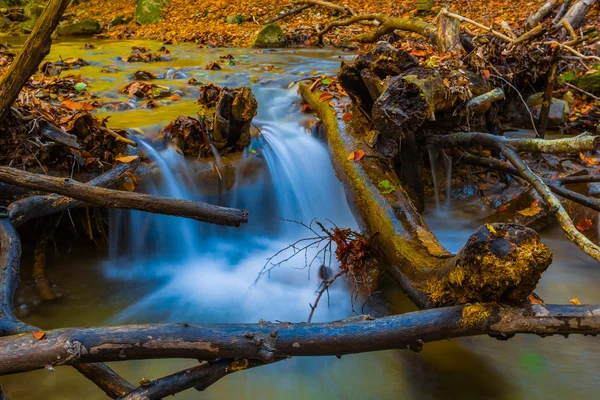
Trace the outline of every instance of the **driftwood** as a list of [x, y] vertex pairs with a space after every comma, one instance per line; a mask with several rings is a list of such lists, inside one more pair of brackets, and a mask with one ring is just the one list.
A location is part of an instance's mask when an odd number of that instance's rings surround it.
[[238, 226], [242, 223], [247, 222], [247, 211], [216, 206], [196, 201], [169, 198], [145, 194], [112, 190], [80, 183], [71, 179], [63, 179], [40, 175], [7, 167], [0, 167], [0, 181], [36, 190], [59, 194], [100, 206], [128, 209], [133, 209], [162, 214], [184, 217], [221, 225]]
[[537, 26], [543, 18], [549, 14], [558, 2], [558, 0], [548, 0], [535, 12], [531, 14], [527, 21], [526, 26], [529, 30]]
[[37, 69], [41, 61], [49, 54], [51, 43], [51, 36], [58, 24], [64, 11], [70, 3], [70, 0], [50, 0], [27, 39], [21, 51], [13, 61], [8, 71], [0, 81], [0, 121], [1, 123], [8, 114], [11, 106], [17, 98], [21, 89]]

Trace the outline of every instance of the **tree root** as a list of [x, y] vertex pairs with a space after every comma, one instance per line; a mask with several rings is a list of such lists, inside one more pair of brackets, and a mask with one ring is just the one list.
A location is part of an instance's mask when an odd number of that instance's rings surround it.
[[581, 135], [574, 138], [553, 140], [533, 139], [508, 139], [484, 133], [463, 132], [444, 136], [436, 135], [426, 139], [427, 145], [434, 148], [451, 148], [481, 146], [499, 151], [512, 165], [516, 170], [518, 175], [534, 187], [556, 217], [567, 238], [574, 243], [585, 253], [600, 262], [600, 247], [593, 243], [575, 227], [573, 222], [557, 197], [552, 193], [552, 189], [545, 183], [543, 179], [533, 172], [518, 155], [518, 151], [549, 153], [576, 153], [598, 149], [600, 142], [600, 137], [585, 135]]

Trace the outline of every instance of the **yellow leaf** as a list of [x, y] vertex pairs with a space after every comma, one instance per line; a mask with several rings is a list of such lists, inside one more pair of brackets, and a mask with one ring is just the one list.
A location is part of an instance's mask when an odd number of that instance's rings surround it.
[[581, 304], [577, 297], [574, 298], [568, 301], [571, 303], [575, 305], [581, 305]]
[[349, 154], [347, 158], [347, 160], [354, 160], [355, 154], [354, 152], [353, 152]]
[[486, 222], [486, 226], [489, 231], [493, 234], [496, 234], [496, 230], [495, 229], [491, 224], [487, 223]]
[[115, 160], [124, 163], [128, 163], [133, 161], [139, 158], [139, 156], [138, 155], [135, 155], [131, 156], [124, 156], [116, 157]]
[[524, 209], [516, 212], [524, 216], [534, 216], [538, 214], [543, 210], [539, 206], [539, 200], [534, 200], [529, 208]]

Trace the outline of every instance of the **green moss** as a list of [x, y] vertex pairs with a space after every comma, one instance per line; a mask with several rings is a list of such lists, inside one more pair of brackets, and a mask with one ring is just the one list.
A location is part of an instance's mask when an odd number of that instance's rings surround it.
[[600, 95], [600, 64], [597, 64], [593, 67], [597, 72], [574, 79], [571, 83], [576, 86], [586, 91], [596, 95]]
[[100, 33], [102, 30], [100, 23], [97, 20], [89, 19], [83, 21], [68, 25], [63, 26], [57, 29], [57, 34], [60, 36], [88, 36]]
[[252, 44], [252, 47], [259, 48], [276, 48], [285, 47], [286, 40], [285, 35], [282, 30], [278, 25], [274, 24], [265, 25], [257, 35]]
[[135, 21], [140, 24], [152, 24], [157, 22], [161, 20], [161, 11], [163, 7], [167, 2], [167, 0], [137, 0], [135, 15]]

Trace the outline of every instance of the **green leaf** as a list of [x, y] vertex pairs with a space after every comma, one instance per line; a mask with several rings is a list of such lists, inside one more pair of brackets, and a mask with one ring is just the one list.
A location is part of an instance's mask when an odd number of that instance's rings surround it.
[[378, 187], [381, 193], [387, 194], [395, 191], [395, 186], [388, 180], [384, 180], [379, 182]]
[[78, 83], [74, 85], [74, 89], [78, 92], [81, 92], [87, 89], [87, 85], [85, 83], [81, 82]]
[[322, 84], [327, 85], [331, 84], [330, 83], [330, 80], [327, 78], [326, 78], [322, 80]]
[[254, 149], [249, 149], [249, 153], [254, 154], [255, 154], [258, 152]]

